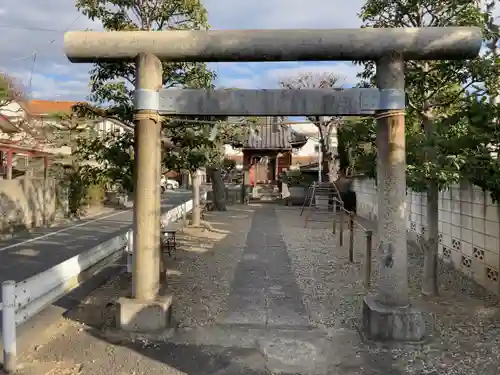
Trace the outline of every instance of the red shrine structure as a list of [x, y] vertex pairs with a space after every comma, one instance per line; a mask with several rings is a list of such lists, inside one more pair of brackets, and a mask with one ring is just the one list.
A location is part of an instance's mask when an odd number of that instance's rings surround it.
[[293, 131], [290, 127], [281, 124], [281, 118], [275, 117], [265, 117], [257, 119], [254, 133], [250, 134], [241, 147], [243, 154], [243, 169], [249, 171], [249, 182], [251, 186], [262, 185], [277, 185], [277, 181], [281, 172], [289, 170], [292, 163], [292, 157], [293, 151], [300, 148], [305, 145], [307, 141], [306, 137]]

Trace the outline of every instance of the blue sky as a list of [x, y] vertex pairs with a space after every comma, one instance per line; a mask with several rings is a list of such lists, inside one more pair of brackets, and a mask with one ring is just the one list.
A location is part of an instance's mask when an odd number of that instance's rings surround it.
[[280, 80], [290, 76], [299, 72], [322, 72], [327, 71], [341, 74], [342, 85], [351, 86], [357, 82], [355, 77], [359, 68], [348, 62], [343, 63], [321, 62], [268, 62], [266, 63], [224, 63], [210, 64], [210, 67], [214, 69], [218, 76], [217, 85], [223, 87], [250, 88], [278, 88]]
[[[74, 0], [16, 0], [16, 7], [2, 7], [0, 3], [0, 27], [2, 34], [0, 41], [0, 70], [18, 78], [24, 86], [30, 97], [34, 98], [60, 100], [83, 100], [88, 94], [88, 75], [89, 65], [70, 64], [62, 53], [64, 30], [100, 29], [100, 25], [89, 20], [79, 14], [74, 6]], [[232, 0], [204, 0], [203, 2], [208, 11], [210, 23], [213, 29], [337, 28], [346, 27], [359, 27], [359, 21], [356, 15], [363, 1], [357, 0], [342, 3], [342, 7], [332, 6], [331, 0], [271, 0], [252, 2], [236, 2]], [[358, 70], [350, 62], [342, 63], [317, 62], [319, 63], [228, 63], [210, 64], [218, 76], [217, 85], [225, 87], [254, 88], [276, 88], [280, 79], [303, 71], [331, 71], [343, 77], [343, 83], [349, 86], [356, 82], [355, 76]], [[36, 52], [36, 61], [33, 57]]]
[[[5, 1], [0, 3], [0, 52], [0, 72], [5, 72], [19, 79], [29, 96], [33, 98], [60, 100], [84, 100], [89, 93], [88, 85], [90, 65], [69, 63], [63, 54], [63, 36], [65, 30], [100, 29], [100, 25], [85, 18], [75, 9], [75, 0], [16, 0], [16, 7], [7, 7]], [[242, 2], [231, 0], [201, 0], [208, 11], [210, 23], [213, 29], [235, 29], [348, 28], [359, 27], [360, 23], [357, 14], [365, 0], [334, 1], [330, 0], [265, 0]], [[293, 76], [300, 72], [333, 72], [341, 77], [341, 82], [346, 86], [351, 86], [357, 82], [356, 75], [360, 68], [349, 62], [267, 63], [242, 63], [209, 64], [218, 74], [217, 85], [224, 87], [253, 88], [276, 88], [280, 79]]]

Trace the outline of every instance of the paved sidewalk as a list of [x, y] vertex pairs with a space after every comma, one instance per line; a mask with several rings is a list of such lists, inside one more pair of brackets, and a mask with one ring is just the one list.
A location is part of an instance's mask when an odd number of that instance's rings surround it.
[[442, 296], [424, 300], [419, 295], [421, 253], [415, 248], [410, 251], [410, 290], [415, 304], [428, 312], [431, 337], [424, 345], [385, 346], [362, 341], [356, 329], [361, 300], [364, 294], [361, 284], [362, 252], [364, 248], [363, 233], [358, 231], [355, 238], [356, 260], [352, 265], [347, 260], [347, 248], [338, 248], [338, 238], [331, 233], [331, 222], [310, 221], [309, 228], [304, 228], [304, 218], [299, 216], [300, 209], [264, 204], [246, 206], [233, 206], [226, 212], [208, 214], [207, 219], [217, 231], [213, 232], [189, 228], [180, 237], [181, 247], [172, 259], [168, 258], [170, 290], [174, 295], [174, 328], [155, 334], [124, 334], [113, 329], [114, 301], [129, 292], [130, 277], [126, 275], [109, 283], [98, 290], [54, 328], [49, 336], [37, 339], [34, 347], [23, 356], [24, 374], [151, 374], [219, 374], [330, 374], [334, 375], [467, 374], [487, 375], [499, 373], [499, 306], [496, 298], [443, 263], [440, 267]]

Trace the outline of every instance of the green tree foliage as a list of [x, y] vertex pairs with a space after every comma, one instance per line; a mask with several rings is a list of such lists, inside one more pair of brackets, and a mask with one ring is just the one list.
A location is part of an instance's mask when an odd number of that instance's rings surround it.
[[500, 142], [500, 128], [497, 121], [500, 117], [500, 107], [496, 104], [486, 100], [486, 98], [482, 98], [471, 102], [466, 110], [468, 115], [462, 120], [464, 124], [462, 128], [465, 134], [463, 142], [455, 142], [453, 146], [457, 148], [463, 147], [464, 143], [471, 144], [475, 147], [468, 147], [467, 150], [470, 154], [467, 158], [467, 162], [463, 167], [465, 174], [471, 182], [489, 192], [493, 200], [497, 202], [500, 201], [500, 161], [498, 158], [498, 153]]
[[98, 204], [102, 203], [104, 196], [104, 188], [94, 176], [93, 172], [93, 168], [78, 156], [79, 145], [90, 140], [95, 139], [96, 135], [95, 126], [99, 121], [98, 119], [90, 119], [79, 116], [78, 111], [72, 109], [71, 113], [63, 112], [55, 112], [48, 115], [47, 119], [39, 130], [41, 136], [54, 147], [67, 147], [71, 150], [71, 154], [67, 156], [62, 156], [57, 159], [51, 169], [52, 174], [68, 192], [69, 213], [73, 216], [79, 216], [83, 214], [87, 205]]
[[200, 168], [206, 167], [211, 176], [214, 200], [213, 205], [215, 210], [226, 210], [224, 198], [224, 185], [222, 179], [222, 173], [225, 166], [224, 147], [227, 143], [237, 147], [253, 128], [254, 121], [252, 119], [234, 118], [224, 119], [212, 117], [208, 118], [196, 118], [200, 123], [189, 122], [183, 122], [183, 119], [172, 121], [165, 128], [166, 136], [177, 146], [163, 154], [163, 161], [166, 168], [178, 171], [186, 170], [192, 173]]
[[[424, 294], [437, 294], [438, 204], [438, 191], [471, 176], [469, 166], [477, 164], [478, 160], [490, 157], [485, 145], [490, 142], [478, 138], [476, 134], [484, 134], [484, 138], [492, 138], [490, 121], [483, 122], [472, 119], [470, 111], [481, 108], [491, 115], [491, 111], [485, 107], [485, 96], [491, 93], [485, 83], [492, 82], [498, 79], [499, 67], [495, 57], [485, 55], [474, 59], [447, 61], [405, 61], [406, 90], [408, 106], [406, 114], [407, 180], [411, 189], [427, 192], [427, 217], [429, 221], [425, 249], [423, 289]], [[493, 1], [481, 9], [476, 1], [464, 0], [367, 0], [359, 13], [365, 27], [429, 27], [452, 26], [475, 26], [482, 29], [485, 40], [497, 39], [498, 31], [493, 21]], [[366, 84], [374, 84], [375, 67], [373, 62], [363, 63], [365, 68], [361, 76]], [[371, 134], [372, 144], [369, 152], [375, 155], [374, 138]], [[353, 136], [364, 136], [350, 130]]]
[[228, 174], [235, 170], [236, 166], [237, 165], [235, 160], [225, 157], [224, 158], [222, 164], [222, 168], [224, 172], [224, 173]]
[[94, 183], [105, 184], [124, 192], [132, 192], [134, 189], [133, 179], [134, 171], [134, 142], [133, 135], [129, 132], [108, 132], [98, 137], [86, 138], [80, 138], [78, 143], [77, 154], [78, 159], [86, 162], [86, 168], [85, 172]]
[[[434, 181], [441, 190], [465, 177], [466, 165], [472, 155], [477, 155], [478, 147], [476, 138], [469, 136], [477, 132], [491, 136], [489, 124], [470, 120], [470, 110], [491, 114], [491, 110], [483, 98], [491, 93], [492, 89], [483, 84], [487, 82], [495, 82], [498, 88], [499, 60], [487, 54], [472, 60], [440, 61], [407, 61], [405, 69], [406, 89], [409, 103], [406, 116], [408, 183], [414, 190], [425, 191], [429, 186], [428, 181]], [[493, 22], [493, 3], [487, 5], [486, 9], [481, 9], [472, 1], [443, 0], [430, 2], [422, 0], [406, 1], [368, 0], [363, 7], [360, 14], [365, 27], [424, 27], [447, 26], [476, 26], [482, 28], [485, 39], [494, 39], [499, 32]], [[361, 76], [366, 83], [374, 84], [375, 67], [373, 62], [368, 62]], [[346, 129], [363, 142], [365, 134]], [[433, 160], [429, 157], [430, 149], [435, 156]], [[430, 124], [430, 131], [426, 131], [425, 123]], [[356, 130], [357, 125], [350, 123], [350, 127]], [[356, 143], [356, 138], [350, 143]], [[373, 134], [371, 138], [374, 144]]]
[[342, 124], [338, 131], [338, 149], [340, 165], [340, 169], [345, 170], [355, 170], [364, 174], [374, 179], [376, 175], [375, 164], [376, 166], [376, 150], [375, 146], [376, 131], [375, 122], [370, 118], [347, 117], [343, 119]]
[[49, 114], [47, 120], [42, 129], [44, 138], [56, 147], [68, 146], [74, 149], [78, 147], [80, 141], [84, 138], [94, 138], [97, 134], [95, 127], [102, 119], [90, 119], [79, 115], [77, 111], [72, 110], [71, 113], [61, 112], [56, 112]]
[[221, 128], [225, 126], [224, 119], [218, 119], [214, 117], [206, 118], [196, 117], [171, 119], [164, 127], [164, 133], [172, 142], [176, 147], [163, 155], [163, 161], [166, 168], [177, 171], [184, 170], [193, 172], [214, 162], [214, 157], [217, 161], [218, 152], [223, 143]]
[[[140, 0], [78, 0], [76, 4], [77, 9], [91, 19], [101, 21], [106, 31], [140, 30], [151, 31], [193, 29], [208, 29], [207, 14], [200, 0], [155, 0], [145, 2]], [[87, 117], [103, 117], [121, 122], [133, 128], [133, 105], [132, 100], [136, 77], [136, 68], [133, 62], [100, 62], [95, 64], [91, 72], [91, 93], [90, 100], [99, 106], [92, 106], [83, 104], [78, 107], [80, 115]], [[94, 140], [91, 144], [80, 145], [84, 150], [80, 154], [95, 160], [103, 160], [100, 164], [103, 169], [101, 175], [108, 179], [117, 178], [116, 182], [126, 190], [132, 189], [133, 149], [134, 140], [133, 134], [109, 134], [102, 140]], [[163, 62], [163, 87], [211, 88], [215, 75], [204, 63], [182, 62]], [[162, 123], [164, 130], [163, 149], [172, 153], [173, 157], [165, 156], [170, 165], [175, 164], [177, 170], [180, 164], [203, 163], [203, 159], [195, 160], [196, 151], [188, 155], [182, 152], [186, 145], [193, 141], [193, 133], [198, 133], [197, 141], [200, 145], [204, 139], [199, 132], [189, 130], [191, 123], [172, 132], [168, 127], [169, 122], [166, 118]], [[173, 159], [179, 160], [179, 156], [187, 156], [185, 161], [173, 163]], [[176, 145], [168, 139], [169, 135], [175, 137]]]
[[[76, 5], [77, 9], [92, 20], [96, 20], [101, 22], [105, 30], [112, 31], [143, 30], [147, 31], [208, 29], [207, 13], [200, 0], [152, 0], [148, 1], [136, 0], [77, 0]], [[91, 101], [109, 107], [106, 115], [115, 117], [126, 123], [132, 123], [133, 110], [132, 99], [132, 92], [135, 86], [136, 74], [135, 62], [101, 62], [95, 64], [91, 72]], [[184, 62], [163, 62], [163, 84], [165, 88], [178, 86], [195, 87], [210, 87], [215, 74], [206, 68], [206, 64], [202, 63]]]
[[[407, 61], [405, 69], [406, 89], [409, 104], [406, 116], [408, 183], [414, 190], [425, 191], [430, 185], [424, 181], [434, 181], [440, 190], [459, 181], [464, 175], [464, 166], [471, 151], [476, 149], [475, 142], [468, 143], [462, 138], [470, 132], [465, 130], [459, 131], [454, 127], [461, 128], [472, 124], [465, 120], [471, 102], [477, 102], [477, 98], [489, 94], [483, 83], [498, 77], [499, 66], [489, 55], [470, 60], [440, 61]], [[481, 28], [486, 39], [493, 38], [497, 32], [492, 21], [493, 8], [479, 9], [474, 1], [460, 0], [443, 0], [430, 2], [423, 0], [406, 1], [368, 0], [362, 8], [360, 16], [366, 27], [422, 27], [445, 26], [477, 26]], [[374, 84], [374, 62], [365, 63], [365, 69], [360, 76], [367, 81]], [[457, 149], [454, 145], [454, 137], [459, 137], [463, 148]], [[474, 126], [479, 127], [487, 125], [475, 122]]]

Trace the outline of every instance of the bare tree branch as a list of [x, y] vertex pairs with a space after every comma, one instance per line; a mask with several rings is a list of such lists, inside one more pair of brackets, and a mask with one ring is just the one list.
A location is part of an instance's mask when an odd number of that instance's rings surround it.
[[[305, 72], [286, 78], [279, 81], [280, 86], [287, 89], [329, 89], [337, 91], [343, 90], [343, 86], [340, 82], [342, 77], [332, 72]], [[306, 116], [318, 129], [320, 145], [323, 155], [324, 162], [328, 164], [328, 173], [330, 181], [336, 180], [337, 173], [335, 163], [335, 152], [332, 148], [330, 140], [330, 136], [333, 132], [333, 128], [339, 126], [344, 118], [335, 116], [330, 117], [314, 116]]]

